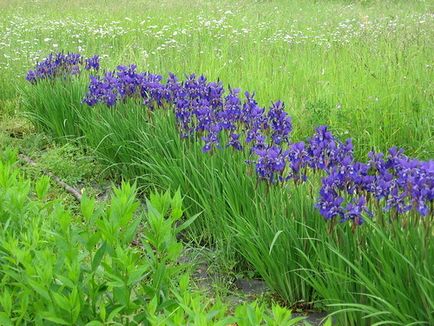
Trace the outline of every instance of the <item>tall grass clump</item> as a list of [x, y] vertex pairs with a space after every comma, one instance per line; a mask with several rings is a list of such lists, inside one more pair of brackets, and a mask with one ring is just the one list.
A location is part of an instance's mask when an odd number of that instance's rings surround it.
[[76, 106], [71, 103], [80, 103], [84, 89], [86, 89], [85, 78], [77, 79], [72, 77], [67, 87], [65, 84], [55, 83], [51, 81], [41, 81], [37, 87], [41, 90], [36, 96], [29, 96], [29, 92], [34, 93], [30, 88], [24, 87], [21, 91], [24, 100], [22, 104], [25, 111], [25, 115], [39, 130], [43, 131], [59, 141], [75, 141], [76, 138], [82, 136], [79, 117], [86, 114], [86, 110], [81, 110]]
[[[362, 325], [393, 323], [402, 324], [418, 322], [428, 324], [432, 319], [433, 256], [428, 254], [432, 246], [434, 185], [433, 162], [414, 159], [405, 155], [402, 150], [392, 146], [386, 154], [372, 150], [363, 162], [356, 159], [351, 138], [343, 141], [333, 135], [327, 126], [319, 126], [311, 136], [302, 142], [292, 138], [293, 124], [282, 102], [277, 101], [268, 108], [261, 107], [250, 93], [241, 94], [239, 89], [231, 88], [226, 90], [221, 82], [208, 82], [205, 77], [192, 75], [181, 81], [171, 73], [165, 83], [162, 76], [138, 71], [134, 64], [92, 77], [83, 100], [75, 103], [76, 112], [85, 111], [85, 115], [77, 114], [83, 143], [124, 176], [135, 180], [145, 187], [180, 188], [186, 195], [187, 215], [203, 212], [191, 227], [191, 236], [208, 244], [226, 248], [228, 255], [244, 257], [239, 268], [253, 267], [268, 284], [290, 304], [310, 305], [321, 300], [345, 324]], [[409, 276], [416, 271], [415, 286], [410, 288]], [[56, 109], [48, 102], [45, 109], [30, 109], [42, 112]], [[33, 92], [46, 92], [37, 82]], [[408, 302], [418, 302], [418, 309], [414, 309]], [[53, 82], [65, 83], [56, 77]], [[388, 273], [378, 273], [380, 267]]]
[[353, 233], [346, 228], [337, 225], [332, 233], [327, 233], [328, 237], [312, 238], [316, 261], [312, 262], [305, 268], [310, 270], [309, 281], [329, 308], [342, 324], [351, 325], [410, 325], [429, 325], [433, 323], [434, 302], [432, 293], [434, 286], [432, 275], [434, 271], [432, 264], [433, 259], [432, 216], [422, 220], [410, 216], [401, 220], [388, 220], [386, 225], [368, 220], [365, 225]]
[[[296, 273], [299, 267], [300, 255], [295, 251], [287, 249], [290, 242], [295, 247], [306, 248], [306, 254], [310, 249], [309, 242], [305, 236], [306, 225], [313, 230], [325, 225], [320, 218], [307, 218], [319, 215], [314, 208], [308, 189], [294, 189], [289, 193], [257, 182], [245, 164], [245, 156], [236, 157], [230, 149], [218, 151], [211, 156], [204, 155], [200, 146], [196, 142], [184, 141], [179, 138], [172, 113], [165, 111], [153, 113], [151, 121], [147, 121], [145, 113], [134, 113], [134, 104], [125, 107], [121, 106], [113, 109], [95, 108], [92, 117], [86, 121], [85, 136], [88, 146], [96, 148], [99, 156], [125, 176], [137, 180], [140, 185], [151, 188], [178, 187], [186, 194], [185, 202], [188, 213], [202, 212], [200, 218], [196, 220], [189, 230], [190, 238], [199, 243], [217, 246], [219, 250], [225, 252], [227, 259], [238, 259], [238, 268], [242, 270], [252, 265], [261, 276], [266, 278], [276, 291], [288, 302], [293, 303], [312, 298], [312, 290]], [[281, 239], [276, 239], [274, 249], [270, 252], [270, 246], [276, 233], [282, 233]], [[266, 257], [275, 264], [263, 264]], [[280, 286], [274, 285], [276, 281], [285, 283]], [[251, 177], [246, 176], [250, 172]]]
[[[58, 53], [52, 54], [36, 65], [34, 70], [29, 70], [26, 76], [27, 81], [33, 86], [37, 86], [39, 91], [35, 94], [30, 87], [23, 87], [20, 91], [23, 99], [23, 105], [28, 118], [38, 127], [42, 130], [59, 139], [78, 138], [81, 134], [78, 115], [84, 115], [84, 110], [78, 110], [76, 103], [81, 103], [83, 91], [85, 91], [89, 73], [96, 72], [99, 70], [99, 57], [97, 56], [86, 58], [79, 54], [71, 53]], [[64, 80], [61, 82], [55, 82], [56, 77]], [[35, 95], [37, 96], [29, 96], [29, 92]]]

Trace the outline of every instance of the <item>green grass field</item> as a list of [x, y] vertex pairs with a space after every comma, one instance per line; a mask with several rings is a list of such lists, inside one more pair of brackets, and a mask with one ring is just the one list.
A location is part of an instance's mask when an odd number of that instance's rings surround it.
[[165, 75], [169, 72], [205, 74], [211, 80], [220, 78], [225, 84], [256, 92], [260, 103], [267, 105], [272, 101], [281, 99], [294, 119], [297, 135], [308, 136], [317, 124], [328, 124], [340, 135], [351, 135], [360, 155], [374, 148], [385, 150], [394, 145], [403, 147], [412, 155], [422, 158], [432, 158], [434, 153], [434, 61], [434, 22], [432, 1], [221, 1], [99, 1], [94, 4], [84, 1], [1, 1], [0, 30], [1, 100], [12, 99], [16, 94], [15, 89], [25, 82], [22, 77], [35, 61], [44, 57], [53, 50], [79, 51], [88, 55], [101, 54], [106, 67], [114, 67], [118, 64], [137, 63], [141, 68]]
[[[235, 154], [230, 148], [204, 154], [200, 143], [181, 139], [171, 110], [149, 111], [133, 98], [110, 108], [101, 105], [91, 108], [82, 103], [88, 83], [87, 71], [78, 77], [45, 81], [32, 85], [25, 80], [26, 72], [51, 52], [68, 51], [90, 56], [100, 54], [103, 69], [114, 70], [118, 64], [137, 64], [139, 69], [167, 76], [170, 71], [181, 77], [191, 73], [203, 74], [210, 80], [221, 80], [224, 85], [254, 92], [260, 105], [265, 106], [282, 99], [295, 127], [291, 141], [306, 140], [319, 125], [327, 125], [339, 139], [352, 138], [357, 159], [365, 161], [371, 149], [384, 152], [393, 146], [402, 147], [410, 157], [425, 160], [434, 159], [434, 1], [184, 1], [180, 0], [152, 1], [5, 1], [0, 2], [0, 110], [1, 147], [12, 144], [46, 162], [49, 168], [79, 188], [83, 184], [126, 180], [137, 183], [139, 198], [144, 199], [156, 192], [179, 190], [183, 197], [183, 219], [193, 219], [181, 236], [188, 246], [206, 248], [217, 254], [222, 272], [262, 279], [272, 291], [272, 296], [287, 307], [305, 312], [311, 309], [331, 315], [338, 325], [429, 325], [434, 323], [434, 221], [432, 200], [423, 220], [413, 210], [396, 220], [397, 212], [383, 210], [384, 202], [369, 202], [373, 216], [360, 226], [324, 220], [315, 205], [324, 173], [313, 170], [304, 184], [295, 182], [273, 185], [256, 178], [252, 165], [244, 164], [251, 156], [246, 149]], [[38, 153], [42, 146], [37, 146], [41, 132], [50, 136], [60, 149], [47, 155]], [[26, 125], [25, 136], [18, 144], [8, 138], [16, 134], [14, 123], [27, 118], [37, 131]], [[85, 157], [74, 167], [73, 152]], [[121, 310], [122, 319], [127, 311], [137, 311], [130, 307]], [[269, 317], [261, 316], [263, 324], [271, 324]], [[168, 313], [164, 304], [160, 315]], [[274, 316], [285, 315], [280, 309]], [[248, 325], [255, 325], [249, 315]]]

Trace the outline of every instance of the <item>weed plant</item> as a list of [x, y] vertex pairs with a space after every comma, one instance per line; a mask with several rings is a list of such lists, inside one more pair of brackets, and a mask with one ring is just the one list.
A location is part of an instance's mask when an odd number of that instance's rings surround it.
[[296, 325], [304, 318], [292, 318], [290, 311], [275, 305], [269, 310], [257, 303], [239, 305], [232, 314], [220, 300], [212, 301], [191, 290], [185, 264], [180, 264], [179, 259], [183, 246], [177, 239], [177, 234], [188, 226], [192, 220], [179, 223], [183, 213], [182, 198], [179, 191], [172, 195], [168, 192], [150, 194], [145, 210], [139, 207], [139, 203], [136, 199], [136, 187], [124, 182], [120, 188], [115, 188], [111, 201], [106, 204], [98, 203], [93, 199], [83, 195], [80, 215], [74, 216], [57, 200], [49, 199], [50, 179], [44, 175], [34, 183], [25, 178], [16, 167], [16, 152], [10, 149], [1, 151], [0, 170], [0, 263], [0, 321], [2, 325], [30, 324], [41, 325], [178, 325], [183, 324], [206, 325], [226, 325], [230, 323], [241, 325]]

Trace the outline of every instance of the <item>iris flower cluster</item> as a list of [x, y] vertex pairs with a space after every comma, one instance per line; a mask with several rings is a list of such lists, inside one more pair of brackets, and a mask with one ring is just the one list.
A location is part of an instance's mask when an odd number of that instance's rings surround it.
[[102, 76], [91, 76], [89, 90], [84, 100], [88, 105], [93, 106], [100, 103], [112, 106], [119, 102], [123, 102], [129, 99], [140, 101], [152, 110], [159, 108], [171, 108], [174, 112], [179, 130], [182, 137], [198, 136], [204, 141], [203, 152], [209, 152], [218, 148], [231, 147], [237, 150], [241, 150], [249, 143], [252, 152], [264, 150], [269, 146], [289, 144], [289, 138], [292, 127], [291, 119], [285, 111], [283, 103], [279, 102], [274, 103], [269, 110], [259, 107], [253, 96], [246, 92], [243, 99], [239, 89], [233, 88], [226, 92], [221, 82], [210, 82], [203, 76], [189, 75], [182, 83], [174, 74], [170, 74], [166, 82], [162, 82], [162, 76], [144, 72], [138, 73], [134, 64], [129, 66], [118, 66], [115, 72], [107, 72]]
[[102, 76], [98, 75], [90, 77], [89, 91], [83, 101], [90, 106], [102, 103], [110, 107], [114, 106], [117, 102], [124, 102], [128, 99], [140, 99], [148, 108], [153, 109], [158, 106], [162, 106], [168, 92], [161, 82], [162, 76], [144, 72], [137, 72], [137, 65], [123, 66], [117, 66], [117, 70], [113, 72], [105, 72]]
[[[434, 194], [434, 161], [424, 162], [407, 157], [402, 150], [392, 147], [386, 156], [382, 153], [372, 152], [368, 153], [369, 159], [367, 163], [358, 162], [349, 157], [346, 158], [328, 170], [326, 177], [322, 179], [322, 184], [318, 206], [323, 216], [328, 220], [339, 216], [343, 221], [352, 220], [359, 224], [363, 221], [362, 215], [368, 216], [372, 215], [367, 206], [368, 200], [375, 203], [385, 211], [390, 212], [392, 217], [396, 218], [399, 214], [404, 214], [411, 211], [416, 212], [423, 217], [434, 214], [433, 208]], [[344, 198], [352, 198], [351, 202], [345, 204]]]
[[100, 66], [99, 60], [99, 56], [96, 55], [90, 58], [86, 58], [77, 53], [66, 53], [61, 52], [59, 53], [52, 53], [46, 57], [43, 61], [37, 63], [34, 70], [29, 70], [25, 78], [30, 82], [34, 84], [43, 79], [51, 79], [63, 76], [74, 75], [79, 75], [82, 69], [89, 70], [98, 71]]
[[[100, 104], [111, 107], [129, 100], [136, 101], [151, 110], [161, 109], [173, 110], [180, 137], [195, 139], [203, 143], [202, 151], [211, 153], [219, 149], [229, 147], [237, 151], [245, 151], [249, 157], [247, 164], [254, 164], [257, 176], [270, 185], [292, 181], [296, 184], [305, 182], [310, 174], [320, 172], [323, 176], [317, 206], [322, 216], [328, 220], [337, 218], [341, 221], [351, 221], [356, 225], [362, 223], [364, 217], [373, 215], [368, 207], [377, 206], [394, 216], [414, 212], [422, 216], [434, 215], [434, 161], [423, 162], [406, 157], [401, 150], [392, 147], [387, 155], [371, 152], [367, 163], [357, 162], [354, 157], [351, 139], [342, 142], [335, 138], [326, 126], [318, 127], [313, 136], [305, 142], [291, 142], [292, 122], [282, 102], [278, 101], [265, 108], [258, 105], [253, 94], [234, 88], [225, 89], [220, 81], [210, 83], [204, 76], [188, 75], [182, 82], [172, 73], [165, 82], [161, 75], [137, 71], [137, 65], [117, 66], [116, 71], [107, 71], [100, 75], [91, 76], [88, 91], [83, 101], [90, 106]], [[37, 67], [35, 71], [51, 71], [42, 78], [57, 78], [56, 69], [74, 74], [81, 57], [70, 54], [66, 56], [50, 56]], [[96, 56], [85, 61], [86, 66], [98, 70], [99, 64]], [[62, 68], [45, 68], [53, 66]], [[29, 75], [35, 74], [30, 70]]]

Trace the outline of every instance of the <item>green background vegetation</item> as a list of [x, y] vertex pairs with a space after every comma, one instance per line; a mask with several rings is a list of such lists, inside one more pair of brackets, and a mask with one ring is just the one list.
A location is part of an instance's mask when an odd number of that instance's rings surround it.
[[[187, 240], [214, 248], [235, 271], [263, 278], [287, 305], [325, 307], [342, 325], [433, 323], [434, 261], [432, 218], [422, 221], [413, 216], [385, 225], [367, 223], [354, 232], [348, 224], [327, 224], [313, 206], [320, 176], [314, 176], [307, 185], [269, 188], [258, 182], [244, 163], [245, 157], [225, 149], [211, 156], [201, 153], [200, 145], [179, 140], [171, 113], [157, 111], [150, 120], [144, 109], [133, 103], [127, 103], [110, 110], [104, 107], [89, 108], [80, 104], [86, 89], [87, 78], [30, 86], [23, 77], [34, 61], [57, 49], [103, 55], [103, 67], [113, 68], [119, 63], [137, 63], [139, 67], [157, 73], [203, 73], [210, 79], [221, 79], [225, 84], [255, 92], [262, 105], [282, 99], [293, 118], [295, 130], [294, 139], [303, 139], [311, 134], [318, 124], [328, 124], [339, 137], [353, 137], [357, 155], [363, 159], [372, 147], [384, 151], [394, 145], [404, 147], [409, 155], [430, 160], [434, 157], [433, 57], [434, 19], [432, 2], [424, 1], [329, 1], [289, 1], [189, 2], [188, 7], [184, 1], [140, 2], [106, 2], [93, 5], [80, 1], [69, 4], [59, 1], [23, 3], [10, 1], [2, 4], [0, 41], [4, 48], [0, 61], [0, 102], [4, 111], [24, 112], [37, 127], [53, 136], [60, 143], [76, 143], [98, 159], [98, 165], [109, 171], [114, 180], [127, 179], [136, 181], [141, 193], [148, 194], [157, 190], [180, 189], [184, 197], [186, 218], [201, 214], [188, 229]], [[389, 217], [377, 209], [377, 219]]]

